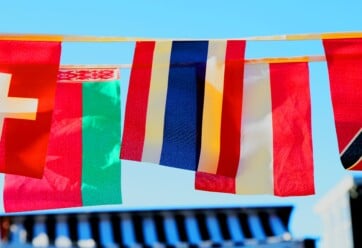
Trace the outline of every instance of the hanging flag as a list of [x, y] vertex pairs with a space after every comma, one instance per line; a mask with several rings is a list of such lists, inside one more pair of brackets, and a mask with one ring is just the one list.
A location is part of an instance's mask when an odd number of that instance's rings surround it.
[[352, 38], [350, 39], [327, 39], [323, 41], [328, 68], [332, 103], [339, 150], [342, 164], [345, 169], [354, 170], [362, 170], [362, 93], [361, 89], [362, 83], [362, 38]]
[[48, 209], [121, 203], [121, 172], [119, 155], [120, 147], [120, 140], [121, 120], [119, 71], [115, 69], [64, 69], [59, 72], [59, 78], [56, 91], [55, 106], [46, 165], [42, 179], [34, 179], [20, 176], [10, 175], [5, 176], [3, 199], [4, 208], [6, 212], [11, 212]]
[[61, 42], [3, 41], [0, 41], [0, 172], [38, 178], [42, 177], [45, 164], [52, 115], [53, 111], [57, 74], [59, 68], [61, 48]]
[[[236, 134], [240, 131], [240, 115], [241, 103], [236, 100], [240, 96], [243, 77], [243, 72], [245, 48], [245, 41], [232, 41], [226, 40], [214, 41], [177, 41], [137, 42], [135, 50], [126, 105], [125, 120], [122, 143], [121, 158], [130, 160], [148, 162], [196, 171], [199, 165], [199, 160], [203, 164], [208, 162], [209, 157], [220, 157], [220, 163], [227, 163], [238, 159], [240, 135]], [[211, 132], [206, 137], [203, 133], [205, 128], [217, 131], [223, 130], [219, 136]], [[213, 112], [223, 113], [223, 118], [214, 119]], [[209, 107], [204, 109], [204, 103]], [[235, 149], [238, 153], [234, 154]]]
[[[200, 190], [238, 194], [270, 194], [280, 196], [294, 196], [314, 194], [313, 161], [311, 123], [311, 107], [309, 85], [308, 63], [281, 63], [279, 64], [245, 64], [243, 88], [237, 100], [234, 96], [233, 100], [236, 104], [238, 113], [230, 106], [229, 111], [235, 111], [234, 123], [241, 127], [238, 132], [234, 133], [240, 145], [232, 146], [224, 145], [239, 156], [237, 161], [233, 160], [228, 163], [221, 163], [218, 156], [205, 157], [205, 163], [196, 171], [195, 188]], [[202, 134], [205, 139], [209, 135], [213, 136], [221, 134], [225, 131], [222, 127], [220, 131], [209, 129]], [[241, 118], [241, 125], [239, 125], [237, 118]], [[229, 132], [234, 132], [234, 129], [228, 129]], [[212, 107], [204, 105], [204, 109]], [[219, 115], [218, 110], [213, 115]]]

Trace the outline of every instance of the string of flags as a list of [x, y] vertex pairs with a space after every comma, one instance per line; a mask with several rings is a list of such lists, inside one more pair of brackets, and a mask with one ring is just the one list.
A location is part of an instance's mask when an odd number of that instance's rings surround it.
[[[311, 121], [311, 106], [308, 58], [300, 61], [264, 59], [259, 63], [246, 63], [245, 49], [249, 40], [264, 40], [271, 37], [207, 40], [136, 39], [126, 102], [124, 119], [121, 118], [120, 81], [119, 68], [100, 66], [77, 68], [60, 66], [61, 44], [65, 41], [121, 42], [133, 39], [117, 37], [80, 37], [33, 35], [0, 35], [0, 172], [4, 173], [3, 200], [0, 204], [6, 212], [13, 212], [122, 203], [121, 176], [121, 160], [130, 160], [189, 170], [195, 173], [194, 188], [198, 190], [234, 194], [269, 194], [279, 196], [300, 196], [314, 194], [314, 172]], [[343, 167], [349, 170], [362, 170], [362, 94], [360, 89], [362, 78], [362, 33], [331, 34], [282, 36], [276, 38], [282, 40], [318, 38], [322, 40], [328, 69], [332, 103], [339, 150]]]

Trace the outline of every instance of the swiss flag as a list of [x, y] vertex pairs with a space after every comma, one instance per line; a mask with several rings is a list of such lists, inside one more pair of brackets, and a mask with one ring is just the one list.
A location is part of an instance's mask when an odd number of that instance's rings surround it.
[[43, 173], [46, 157], [51, 121], [54, 105], [55, 91], [60, 60], [61, 48], [61, 42], [17, 41], [0, 41], [0, 172], [5, 173], [41, 178]]

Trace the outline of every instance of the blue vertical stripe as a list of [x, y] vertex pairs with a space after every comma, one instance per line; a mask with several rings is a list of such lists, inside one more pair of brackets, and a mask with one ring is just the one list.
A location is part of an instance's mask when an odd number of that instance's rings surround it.
[[166, 239], [167, 244], [171, 246], [175, 246], [180, 243], [179, 233], [177, 227], [176, 221], [174, 216], [166, 213], [164, 217], [164, 221], [163, 221]]
[[108, 247], [106, 248], [116, 247], [113, 236], [112, 228], [112, 224], [110, 219], [109, 216], [104, 214], [105, 215], [100, 215], [100, 229], [99, 227], [100, 235], [100, 242], [102, 247]]
[[70, 237], [69, 232], [68, 226], [67, 224], [67, 220], [65, 215], [59, 215], [57, 216], [56, 217], [56, 225], [55, 229], [56, 237]]
[[77, 226], [78, 234], [78, 242], [87, 242], [90, 240], [92, 240], [91, 228], [90, 224], [88, 220], [88, 216], [84, 215], [80, 215], [78, 220]]
[[197, 222], [196, 217], [191, 213], [186, 213], [185, 220], [185, 227], [188, 239], [188, 243], [189, 243], [192, 245], [196, 245], [200, 243], [202, 241]]
[[282, 221], [276, 214], [270, 214], [269, 220], [271, 228], [272, 229], [275, 236], [281, 236], [287, 232], [287, 230]]
[[228, 229], [230, 233], [232, 241], [237, 243], [242, 242], [244, 241], [245, 237], [244, 233], [243, 232], [242, 227], [240, 223], [236, 214], [232, 213], [231, 213], [227, 215], [227, 223]]
[[127, 247], [137, 246], [136, 245], [136, 240], [133, 223], [130, 215], [126, 214], [125, 214], [121, 216], [121, 234], [123, 241], [123, 245]]
[[156, 228], [155, 223], [152, 217], [153, 216], [147, 216], [143, 218], [142, 229], [143, 230], [144, 240], [145, 244], [150, 246], [151, 247], [155, 245], [158, 242]]
[[200, 153], [203, 103], [205, 79], [207, 55], [208, 49], [208, 41], [174, 41], [172, 45], [168, 85], [165, 114], [163, 143], [162, 147], [160, 163], [164, 165], [196, 171]]
[[47, 234], [45, 223], [45, 217], [43, 216], [37, 216], [39, 217], [35, 218], [34, 228], [34, 232], [33, 236], [36, 237], [42, 234]]
[[45, 216], [40, 215], [35, 218], [35, 221], [33, 229], [34, 233], [33, 234], [32, 245], [35, 247], [48, 247], [49, 243], [49, 239], [46, 227], [45, 218]]
[[[26, 241], [26, 235], [23, 234], [26, 234], [26, 230], [23, 223], [24, 219], [22, 218], [17, 218], [15, 217], [13, 221], [12, 226], [10, 229], [10, 237], [11, 245], [16, 245], [24, 244]], [[17, 246], [13, 246], [15, 247]]]
[[66, 248], [68, 247], [72, 247], [72, 242], [70, 236], [70, 229], [69, 231], [67, 216], [65, 215], [57, 215], [56, 217], [55, 236], [55, 246], [58, 247], [62, 247]]
[[216, 214], [210, 213], [208, 213], [206, 217], [206, 220], [207, 226], [210, 236], [211, 241], [215, 243], [222, 243], [223, 241], [223, 239], [219, 224], [215, 215]]
[[260, 240], [264, 240], [266, 239], [266, 235], [265, 234], [259, 217], [257, 214], [251, 213], [250, 215], [249, 213], [248, 220], [249, 224], [251, 233], [252, 233], [253, 237], [254, 238], [260, 241]]

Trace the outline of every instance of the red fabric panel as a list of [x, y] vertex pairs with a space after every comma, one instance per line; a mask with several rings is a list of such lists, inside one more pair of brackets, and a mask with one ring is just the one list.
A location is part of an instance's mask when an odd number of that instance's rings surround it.
[[240, 154], [241, 126], [242, 105], [243, 95], [244, 60], [245, 52], [245, 41], [228, 41], [227, 46], [225, 62], [225, 67], [224, 84], [221, 126], [220, 153], [217, 174], [220, 175], [235, 178], [238, 169]]
[[0, 142], [0, 172], [15, 174], [39, 178], [43, 175], [43, 169], [44, 169], [54, 102], [57, 75], [59, 67], [61, 47], [60, 42], [41, 42], [19, 41], [0, 41], [0, 72], [5, 73], [10, 73], [12, 77], [10, 85], [9, 96], [13, 97], [38, 98], [38, 111], [36, 116], [36, 120], [5, 119], [4, 126]]
[[125, 112], [125, 116], [123, 136], [121, 148], [121, 159], [126, 159], [138, 161], [141, 161], [143, 149], [145, 133], [147, 110], [152, 68], [153, 54], [155, 46], [155, 42], [137, 42], [135, 50], [131, 73]]
[[230, 193], [235, 194], [236, 190], [235, 189], [235, 178], [231, 177], [223, 176], [209, 173], [201, 172], [196, 172], [195, 177], [195, 187], [196, 191], [197, 189], [205, 191], [217, 192]]
[[306, 195], [314, 194], [314, 184], [313, 161], [311, 124], [311, 103], [309, 85], [309, 72], [307, 63], [282, 63], [280, 64], [270, 64], [270, 71], [271, 90], [272, 106], [273, 136], [273, 157], [274, 163], [273, 167], [274, 181], [274, 194], [281, 196]]
[[5, 212], [36, 210], [81, 206], [81, 176], [82, 154], [82, 84], [78, 83], [58, 83], [57, 88], [54, 115], [52, 123], [50, 139], [46, 165], [42, 179], [35, 179], [21, 176], [9, 175], [5, 175], [4, 204]]

